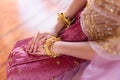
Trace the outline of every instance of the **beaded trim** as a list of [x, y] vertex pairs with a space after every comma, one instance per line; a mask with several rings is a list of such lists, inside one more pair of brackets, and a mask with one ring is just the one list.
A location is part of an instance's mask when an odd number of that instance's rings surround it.
[[[83, 12], [81, 16], [81, 25], [82, 23], [84, 30], [85, 28], [85, 33], [89, 36], [90, 40], [92, 40], [98, 44], [98, 45], [106, 50], [110, 53], [115, 54], [120, 54], [120, 47], [117, 43], [119, 42], [117, 42], [120, 36], [120, 23], [117, 21], [113, 19], [107, 17], [101, 14], [102, 12], [100, 13], [98, 12], [90, 6], [90, 2], [91, 3], [90, 1], [87, 6]], [[98, 0], [94, 0], [96, 1]]]
[[[91, 0], [92, 4], [91, 6], [97, 11], [100, 13], [105, 16], [109, 18], [111, 18], [118, 21], [119, 23], [120, 21], [120, 0]], [[103, 13], [101, 13], [101, 12], [102, 12]]]

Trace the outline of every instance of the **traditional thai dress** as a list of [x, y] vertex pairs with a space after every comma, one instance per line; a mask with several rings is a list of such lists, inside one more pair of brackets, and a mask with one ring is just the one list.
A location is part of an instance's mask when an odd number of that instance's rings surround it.
[[[27, 45], [32, 38], [26, 38], [28, 39], [21, 40], [16, 43], [14, 47], [9, 56], [7, 66], [7, 80], [50, 80], [54, 79], [59, 76], [66, 72], [67, 72], [79, 66], [79, 64], [80, 64], [86, 61], [86, 60], [76, 58], [69, 56], [63, 55], [56, 58], [52, 58], [48, 56], [38, 55], [31, 55], [27, 53], [24, 49], [24, 46]], [[74, 19], [75, 19], [74, 23], [68, 28], [63, 31], [60, 32], [59, 35], [62, 41], [73, 42], [79, 42], [86, 41], [88, 40], [87, 36], [83, 33], [80, 24], [80, 18], [81, 10], [80, 13], [78, 13]]]
[[[58, 78], [54, 79], [57, 80], [120, 80], [120, 59], [120, 42], [119, 44], [120, 36], [120, 0], [89, 0], [87, 5], [83, 12], [82, 11], [81, 18], [81, 26], [83, 31], [88, 38], [88, 40], [92, 48], [96, 51], [96, 55], [94, 57], [90, 62], [89, 64], [85, 64], [85, 62], [81, 64], [76, 68], [73, 69], [75, 70], [72, 70], [64, 74]], [[89, 65], [86, 67], [83, 65]], [[73, 75], [71, 78], [71, 74]], [[85, 69], [83, 68], [85, 67]]]
[[[120, 68], [119, 70], [120, 64], [120, 42], [119, 44], [120, 36], [120, 8], [120, 0], [89, 0], [87, 6], [86, 6], [81, 15], [81, 10], [80, 12], [75, 18], [75, 22], [67, 29], [63, 31], [59, 34], [62, 40], [62, 41], [73, 42], [89, 42], [92, 48], [96, 51], [96, 55], [94, 57], [91, 61], [80, 59], [69, 56], [63, 55], [56, 58], [52, 58], [48, 56], [36, 55], [31, 55], [26, 52], [25, 53], [24, 46], [27, 45], [31, 38], [25, 39], [17, 42], [15, 46], [11, 52], [9, 58], [8, 57], [7, 70], [7, 80], [120, 80]], [[86, 54], [84, 53], [79, 53], [82, 54]]]

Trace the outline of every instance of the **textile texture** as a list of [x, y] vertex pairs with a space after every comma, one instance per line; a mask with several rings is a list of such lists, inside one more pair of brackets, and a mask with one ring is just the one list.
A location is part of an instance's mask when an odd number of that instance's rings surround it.
[[[63, 55], [56, 58], [52, 58], [48, 56], [44, 56], [40, 55], [39, 56], [33, 55], [28, 54], [24, 49], [23, 46], [27, 45], [28, 43], [32, 38], [26, 38], [28, 39], [21, 40], [16, 43], [8, 58], [7, 67], [7, 80], [50, 80], [54, 79], [54, 78], [59, 76], [66, 72], [71, 70], [72, 69], [76, 67], [80, 64], [84, 62], [85, 62], [85, 60]], [[82, 31], [80, 24], [80, 19], [79, 15], [82, 13], [79, 13], [75, 18], [75, 22], [68, 28], [63, 31], [59, 34], [62, 40], [62, 41], [73, 42], [77, 42], [86, 41], [88, 40], [86, 36]]]

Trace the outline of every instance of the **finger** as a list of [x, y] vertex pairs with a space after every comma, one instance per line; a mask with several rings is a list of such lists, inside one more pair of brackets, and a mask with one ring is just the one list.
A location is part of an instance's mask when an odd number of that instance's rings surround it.
[[24, 49], [27, 53], [27, 47], [29, 46], [25, 45], [24, 48]]
[[35, 52], [36, 46], [37, 48], [37, 43], [40, 37], [41, 37], [41, 33], [38, 32], [33, 44], [31, 47], [31, 51], [29, 52]]
[[35, 44], [39, 38], [39, 36], [42, 34], [38, 32], [36, 38], [34, 38], [34, 40], [30, 47], [29, 53], [32, 53], [34, 50], [34, 48], [36, 44]]
[[42, 56], [43, 55], [45, 55], [45, 50], [43, 48], [41, 51]]
[[39, 43], [39, 39], [43, 37], [43, 34], [39, 33], [37, 35], [37, 39], [36, 37], [33, 49], [33, 53], [35, 53], [37, 49], [39, 44], [37, 43]]
[[48, 34], [44, 33], [39, 33], [38, 31], [37, 38], [36, 40], [40, 40], [41, 39], [46, 35]]
[[26, 45], [26, 50], [29, 51], [32, 44], [34, 40], [34, 38], [30, 41], [29, 42], [27, 46]]
[[40, 43], [42, 44], [46, 41], [48, 37], [46, 35], [45, 37], [41, 39]]
[[34, 47], [33, 52], [34, 53], [35, 53], [37, 49], [39, 44], [38, 43], [36, 40]]
[[30, 48], [30, 54], [31, 52], [35, 53], [37, 49], [39, 44], [38, 45], [39, 40], [46, 36], [47, 35], [49, 34], [47, 33], [43, 33], [43, 34], [38, 32], [36, 37], [34, 41], [31, 45]]
[[38, 31], [37, 38], [36, 37], [34, 45], [33, 49], [33, 53], [35, 53], [36, 52], [38, 47], [39, 47], [39, 42], [42, 40], [39, 40], [43, 38], [48, 34], [46, 33], [39, 33]]
[[47, 35], [48, 38], [52, 37], [50, 36], [52, 35]]
[[41, 37], [38, 39], [40, 40], [48, 35], [48, 33], [43, 33]]
[[40, 55], [44, 55], [44, 53], [42, 52], [36, 52], [36, 54]]
[[[35, 41], [37, 37], [33, 38], [28, 44], [27, 50], [30, 54], [32, 52], [34, 45]], [[38, 36], [38, 33], [37, 34]]]
[[48, 38], [48, 33], [44, 33], [43, 36], [44, 34], [44, 38], [41, 39], [39, 43], [39, 45], [46, 43], [45, 42]]
[[46, 55], [44, 53], [45, 51], [42, 45], [41, 47], [39, 47], [36, 54]]
[[41, 48], [44, 49], [44, 46], [46, 39], [44, 40], [39, 42], [39, 47], [37, 49]]
[[33, 40], [29, 41], [28, 45], [26, 47], [27, 50], [29, 50], [30, 46], [32, 42], [32, 41]]
[[33, 49], [35, 41], [35, 38], [31, 43], [29, 49], [29, 53], [31, 53]]

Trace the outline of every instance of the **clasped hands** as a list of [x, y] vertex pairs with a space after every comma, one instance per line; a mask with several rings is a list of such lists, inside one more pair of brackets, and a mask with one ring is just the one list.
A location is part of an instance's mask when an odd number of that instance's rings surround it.
[[33, 55], [38, 54], [43, 55], [47, 55], [54, 58], [60, 55], [58, 53], [54, 53], [53, 48], [54, 41], [55, 42], [60, 40], [59, 36], [58, 38], [54, 36], [51, 36], [47, 33], [38, 33], [36, 37], [37, 38], [34, 38], [31, 40], [26, 48], [26, 51], [30, 54], [35, 54]]
[[51, 36], [47, 33], [42, 33], [38, 32], [36, 37], [31, 40], [26, 47], [26, 51], [30, 54], [37, 54], [44, 55], [45, 53], [44, 45], [46, 40]]

